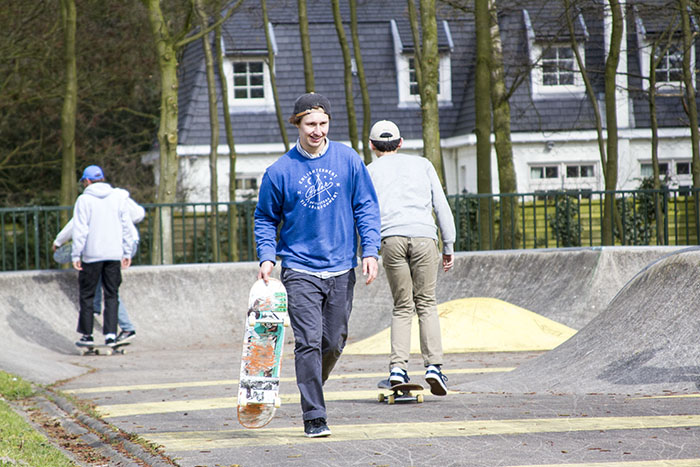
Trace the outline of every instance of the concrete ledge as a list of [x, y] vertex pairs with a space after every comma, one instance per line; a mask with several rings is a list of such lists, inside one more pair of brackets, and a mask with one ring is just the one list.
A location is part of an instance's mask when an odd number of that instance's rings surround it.
[[[680, 248], [625, 247], [546, 250], [522, 250], [457, 254], [455, 269], [438, 277], [438, 299], [440, 303], [468, 297], [490, 297], [506, 301], [576, 329], [582, 328], [602, 310], [626, 282], [649, 263]], [[249, 288], [256, 279], [257, 263], [235, 263], [134, 267], [124, 272], [121, 296], [137, 329], [137, 349], [202, 348], [216, 347], [237, 348], [240, 344]], [[87, 369], [75, 364], [78, 284], [76, 271], [0, 272], [0, 368], [40, 383], [49, 383], [80, 374]], [[392, 302], [387, 282], [381, 269], [376, 283], [366, 286], [359, 270], [350, 325], [349, 344], [368, 337], [389, 326]]]

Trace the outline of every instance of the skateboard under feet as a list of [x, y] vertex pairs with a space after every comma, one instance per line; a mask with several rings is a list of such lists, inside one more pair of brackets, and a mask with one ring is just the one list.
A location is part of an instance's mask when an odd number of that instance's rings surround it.
[[88, 345], [78, 342], [77, 341], [76, 345], [81, 351], [82, 355], [102, 355], [125, 354], [127, 349], [123, 348], [131, 343], [127, 342], [119, 343], [114, 345], [98, 344], [94, 344]]
[[413, 391], [422, 391], [425, 389], [422, 385], [415, 383], [408, 383], [392, 385], [390, 381], [387, 379], [379, 382], [377, 386], [381, 390], [378, 395], [378, 402], [386, 402], [390, 405], [397, 403], [414, 402], [421, 403], [424, 401], [424, 397], [422, 393], [413, 394]]

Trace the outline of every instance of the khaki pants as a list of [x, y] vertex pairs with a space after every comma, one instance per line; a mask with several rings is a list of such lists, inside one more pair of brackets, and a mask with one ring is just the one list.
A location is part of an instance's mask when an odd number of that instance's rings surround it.
[[390, 367], [398, 366], [406, 371], [410, 353], [411, 325], [414, 314], [418, 315], [420, 346], [425, 366], [442, 364], [443, 355], [439, 319], [436, 303], [436, 287], [437, 275], [440, 259], [437, 243], [434, 239], [421, 237], [410, 238], [398, 236], [393, 236], [382, 239], [381, 255], [394, 301], [391, 332], [391, 354]]

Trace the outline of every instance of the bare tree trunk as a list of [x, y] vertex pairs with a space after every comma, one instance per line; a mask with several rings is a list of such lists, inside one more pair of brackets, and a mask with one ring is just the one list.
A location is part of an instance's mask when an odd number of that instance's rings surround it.
[[[178, 133], [178, 98], [177, 51], [189, 43], [200, 39], [226, 21], [241, 4], [241, 0], [229, 8], [227, 13], [210, 26], [196, 34], [179, 41], [179, 36], [184, 36], [191, 26], [186, 23], [183, 33], [172, 35], [169, 26], [160, 7], [160, 0], [141, 0], [147, 9], [147, 14], [153, 37], [158, 63], [161, 99], [160, 112], [160, 124], [157, 135], [159, 146], [159, 177], [156, 201], [162, 204], [175, 203], [177, 191], [177, 179], [179, 168], [179, 159], [177, 155]], [[160, 210], [156, 210], [153, 232], [152, 264], [173, 264], [173, 254], [172, 213], [167, 206]]]
[[[517, 181], [513, 162], [513, 158], [510, 123], [511, 115], [506, 89], [503, 62], [502, 45], [498, 20], [498, 12], [495, 0], [490, 0], [491, 52], [490, 61], [491, 83], [491, 103], [493, 111], [493, 130], [495, 137], [495, 149], [497, 154], [501, 211], [500, 228], [501, 246], [506, 249], [514, 249], [519, 247], [521, 235], [519, 229], [518, 199], [515, 195], [517, 191]], [[515, 196], [507, 196], [511, 193]]]
[[299, 26], [302, 52], [304, 67], [304, 73], [306, 92], [311, 92], [315, 91], [315, 87], [313, 66], [308, 24], [307, 5], [306, 0], [297, 0], [298, 8]]
[[239, 260], [238, 245], [238, 220], [236, 198], [236, 154], [234, 142], [234, 138], [228, 100], [228, 85], [223, 67], [224, 59], [222, 47], [221, 32], [220, 26], [215, 29], [216, 59], [220, 79], [222, 106], [224, 120], [225, 132], [229, 153], [229, 193], [228, 216], [228, 259], [235, 262]]
[[371, 111], [369, 94], [361, 52], [357, 21], [357, 15], [356, 0], [349, 0], [351, 20], [351, 32], [353, 47], [358, 79], [362, 98], [363, 116], [362, 141], [363, 153], [365, 164], [372, 163], [372, 152], [368, 143], [371, 123]]
[[348, 119], [348, 129], [351, 146], [355, 151], [359, 153], [359, 147], [356, 115], [354, 105], [352, 78], [352, 60], [350, 51], [340, 13], [340, 9], [339, 0], [331, 0], [334, 22], [343, 58], [344, 66], [344, 88], [345, 92], [346, 108]]
[[270, 78], [270, 82], [273, 94], [273, 98], [275, 105], [276, 115], [281, 137], [285, 148], [285, 152], [289, 151], [289, 141], [286, 129], [286, 122], [282, 113], [278, 95], [278, 91], [276, 83], [275, 58], [275, 53], [272, 42], [270, 30], [272, 26], [269, 22], [267, 9], [266, 0], [261, 0], [261, 7], [263, 18], [263, 26], [265, 30], [265, 34], [267, 47], [267, 52], [268, 66]]
[[618, 136], [616, 100], [616, 81], [617, 67], [619, 63], [623, 26], [623, 13], [619, 0], [609, 0], [612, 19], [612, 28], [610, 40], [610, 47], [605, 65], [605, 92], [607, 139], [607, 161], [605, 175], [605, 186], [606, 192], [603, 219], [602, 245], [614, 245], [613, 221], [615, 208], [615, 197], [614, 192], [617, 188], [618, 160]]
[[694, 51], [692, 47], [694, 39], [693, 34], [690, 28], [690, 20], [688, 11], [689, 5], [688, 0], [679, 0], [679, 5], [681, 18], [683, 45], [683, 77], [685, 92], [685, 102], [686, 110], [689, 120], [692, 149], [692, 162], [693, 188], [700, 188], [700, 151], [699, 147], [700, 135], [698, 127], [698, 113], [696, 101], [696, 94], [694, 81], [695, 77], [694, 70], [691, 69], [691, 53]]
[[414, 43], [415, 55], [415, 65], [420, 95], [422, 119], [422, 132], [424, 156], [433, 164], [444, 189], [445, 185], [445, 176], [441, 153], [440, 140], [438, 98], [439, 74], [439, 58], [437, 44], [436, 0], [419, 0], [420, 27], [422, 34], [422, 41], [419, 33], [413, 0], [408, 0], [410, 21]]
[[[61, 9], [63, 25], [65, 72], [66, 78], [63, 104], [61, 116], [62, 169], [61, 174], [60, 204], [64, 206], [72, 206], [76, 197], [76, 148], [75, 143], [77, 100], [77, 75], [76, 52], [76, 29], [77, 17], [75, 0], [61, 0]], [[70, 216], [68, 212], [61, 211], [61, 218], [62, 224], [67, 222]]]
[[[489, 4], [489, 0], [475, 0], [476, 55], [475, 90], [476, 133], [477, 185], [478, 194], [492, 194], [491, 155], [491, 145], [490, 141], [491, 129], [490, 70], [491, 48], [491, 38]], [[490, 199], [486, 197], [479, 200], [479, 245], [482, 250], [489, 249], [492, 243], [491, 232]]]
[[[218, 156], [219, 128], [214, 61], [210, 39], [210, 34], [204, 34], [201, 39], [204, 52], [210, 125], [210, 146], [209, 161], [210, 183], [210, 200], [212, 208], [209, 220], [209, 226], [212, 251], [212, 258], [214, 262], [219, 262], [220, 252], [218, 234]], [[201, 30], [205, 30], [209, 22], [209, 17], [205, 10], [201, 0], [193, 0], [193, 6], [199, 18]]]
[[[159, 181], [155, 199], [160, 204], [174, 203], [176, 198], [178, 167], [179, 162], [176, 150], [178, 141], [178, 110], [177, 101], [178, 97], [177, 88], [178, 83], [177, 70], [177, 50], [174, 42], [171, 37], [158, 0], [143, 0], [148, 9], [148, 14], [156, 48], [160, 80], [161, 104], [160, 124], [157, 135], [160, 153], [159, 162]], [[153, 264], [173, 264], [171, 212], [167, 207], [163, 210], [157, 210], [154, 222], [153, 234], [152, 259]]]

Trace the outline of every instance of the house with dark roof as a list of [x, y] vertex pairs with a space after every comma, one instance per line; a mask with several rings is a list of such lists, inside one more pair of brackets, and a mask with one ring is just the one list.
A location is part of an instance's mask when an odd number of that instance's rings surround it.
[[[531, 0], [498, 2], [505, 71], [511, 95], [511, 133], [518, 191], [523, 193], [554, 189], [604, 189], [603, 170], [598, 149], [595, 116], [576, 60], [562, 3]], [[265, 169], [284, 152], [272, 96], [270, 73], [275, 72], [279, 100], [285, 120], [289, 117], [295, 98], [305, 90], [296, 0], [268, 0], [269, 23], [264, 25], [258, 2], [246, 1], [223, 26], [224, 69], [237, 158], [236, 169], [237, 199], [254, 196]], [[660, 165], [671, 186], [692, 185], [690, 132], [682, 101], [680, 27], [675, 3], [661, 0], [627, 1], [625, 27], [617, 84], [617, 109], [619, 144], [619, 190], [636, 188], [642, 178], [651, 175], [651, 139], [648, 91], [652, 47], [671, 26], [670, 47], [658, 47], [656, 78]], [[405, 2], [382, 0], [357, 0], [358, 27], [362, 57], [370, 95], [372, 122], [387, 118], [397, 123], [404, 138], [403, 152], [422, 154], [421, 112], [413, 64], [413, 41]], [[473, 14], [438, 3], [439, 91], [440, 134], [448, 193], [476, 192], [476, 149], [474, 105], [474, 81], [476, 42]], [[208, 162], [210, 132], [204, 57], [200, 40], [187, 46], [180, 63], [179, 121], [180, 199], [188, 201], [209, 201], [209, 175]], [[316, 91], [328, 97], [333, 107], [329, 138], [349, 144], [341, 50], [329, 1], [308, 0], [308, 17]], [[604, 82], [603, 77], [611, 22], [603, 0], [571, 0], [576, 6], [572, 35], [591, 81], [605, 126]], [[228, 201], [228, 147], [223, 130], [218, 148], [219, 200]], [[355, 75], [353, 85], [358, 128], [362, 128], [362, 104], [358, 81]], [[274, 71], [268, 67], [265, 28], [270, 32], [275, 59]], [[350, 15], [346, 3], [340, 2], [348, 39]], [[498, 191], [498, 173], [493, 153], [493, 191]], [[287, 123], [290, 144], [296, 140], [296, 128]], [[152, 164], [158, 153], [152, 153], [144, 159]], [[219, 117], [223, 127], [222, 105], [219, 101]], [[698, 49], [693, 46], [692, 68]]]

